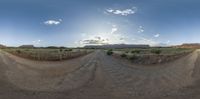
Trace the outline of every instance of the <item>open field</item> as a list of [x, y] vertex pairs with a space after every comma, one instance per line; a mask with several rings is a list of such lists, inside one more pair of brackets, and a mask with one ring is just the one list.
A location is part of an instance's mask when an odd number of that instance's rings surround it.
[[141, 64], [148, 64], [146, 65], [154, 64], [167, 63], [165, 62], [173, 61], [186, 55], [193, 52], [194, 50], [195, 49], [178, 48], [149, 48], [145, 49], [137, 48], [135, 49], [114, 49], [106, 50], [108, 55], [110, 54], [108, 53], [113, 53], [113, 56], [119, 58], [130, 60], [132, 63]]
[[[1, 86], [0, 95], [0, 99], [199, 99], [200, 87], [200, 75], [200, 51], [196, 50], [191, 52], [189, 50], [185, 49], [178, 49], [178, 51], [173, 51], [176, 49], [162, 49], [162, 53], [159, 55], [170, 54], [174, 54], [180, 51], [181, 53], [186, 52], [190, 52], [183, 56], [173, 61], [170, 61], [166, 63], [154, 64], [157, 66], [150, 67], [146, 65], [139, 66], [115, 57], [107, 55], [105, 51], [101, 50], [97, 50], [89, 54], [87, 54], [81, 57], [77, 57], [69, 60], [57, 61], [35, 61], [24, 58], [22, 58], [4, 51], [0, 50], [0, 88]], [[123, 50], [115, 50], [118, 51], [125, 51]], [[147, 53], [146, 51], [140, 53]]]
[[8, 48], [3, 50], [17, 56], [30, 59], [34, 60], [47, 61], [58, 61], [70, 59], [82, 56], [88, 54], [92, 52], [92, 50], [86, 49], [88, 50], [84, 49], [71, 49], [63, 48], [59, 49], [59, 48], [54, 49], [46, 48], [31, 48], [33, 49], [29, 48]]

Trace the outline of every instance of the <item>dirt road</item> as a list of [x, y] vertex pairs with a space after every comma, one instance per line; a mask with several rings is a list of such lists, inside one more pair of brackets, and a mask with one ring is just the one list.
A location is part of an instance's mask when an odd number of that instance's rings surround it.
[[0, 99], [199, 99], [200, 97], [200, 51], [198, 50], [187, 56], [172, 62], [160, 65], [150, 66], [139, 66], [135, 65], [116, 59], [111, 56], [107, 56], [103, 51], [97, 51], [88, 55], [75, 59], [59, 62], [41, 62], [24, 59], [14, 56], [4, 52], [0, 51]]

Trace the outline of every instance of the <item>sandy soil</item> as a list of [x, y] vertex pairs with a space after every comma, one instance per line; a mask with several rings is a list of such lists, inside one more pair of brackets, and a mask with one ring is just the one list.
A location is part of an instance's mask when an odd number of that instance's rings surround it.
[[20, 58], [4, 52], [0, 51], [0, 99], [199, 99], [200, 97], [200, 54], [200, 49], [192, 53], [173, 62], [163, 64], [159, 64], [154, 66], [137, 66], [125, 61], [122, 61], [111, 56], [107, 56], [103, 51], [97, 51], [88, 55], [78, 58], [70, 60], [59, 62], [43, 62], [33, 61], [25, 59]]

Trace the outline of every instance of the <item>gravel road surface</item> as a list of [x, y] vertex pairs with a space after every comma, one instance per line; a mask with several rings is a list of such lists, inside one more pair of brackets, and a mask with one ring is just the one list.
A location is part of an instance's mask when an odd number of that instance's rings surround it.
[[97, 50], [91, 54], [74, 59], [64, 61], [56, 62], [46, 62], [34, 61], [17, 57], [5, 52], [0, 51], [0, 99], [200, 99], [200, 50], [197, 50], [190, 54], [175, 61], [163, 64], [152, 66], [140, 66], [136, 65], [108, 56], [101, 50]]

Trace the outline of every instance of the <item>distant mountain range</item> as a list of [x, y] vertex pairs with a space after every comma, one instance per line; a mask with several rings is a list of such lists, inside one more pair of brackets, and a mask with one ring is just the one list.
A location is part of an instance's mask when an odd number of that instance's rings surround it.
[[0, 44], [0, 48], [5, 48], [7, 46]]
[[83, 47], [86, 48], [148, 48], [151, 46], [148, 45], [137, 44], [139, 45], [132, 44], [108, 44], [106, 45], [87, 45]]
[[181, 48], [198, 48], [199, 50], [200, 46], [200, 43], [184, 43], [184, 44], [176, 46], [176, 47]]

